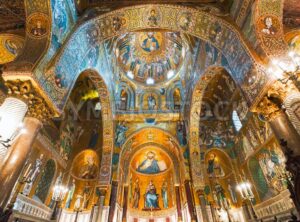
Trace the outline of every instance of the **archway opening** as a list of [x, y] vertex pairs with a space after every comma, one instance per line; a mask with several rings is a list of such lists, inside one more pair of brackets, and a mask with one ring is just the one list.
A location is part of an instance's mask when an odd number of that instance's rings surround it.
[[[66, 165], [61, 176], [61, 184], [63, 184], [69, 189], [62, 203], [63, 210], [59, 221], [68, 221], [75, 217], [75, 211], [82, 212], [78, 216], [80, 220], [87, 220], [92, 216], [91, 211], [94, 205], [98, 204], [98, 188], [100, 183], [102, 158], [104, 154], [103, 150], [104, 142], [105, 127], [103, 123], [104, 116], [103, 111], [107, 106], [106, 101], [102, 99], [105, 94], [106, 89], [98, 85], [101, 83], [101, 78], [98, 73], [92, 70], [86, 70], [79, 75], [67, 100], [64, 107], [64, 114], [62, 119], [58, 119], [57, 123], [60, 127], [59, 152], [62, 158], [66, 161]], [[108, 119], [104, 121], [110, 121]]]
[[182, 218], [183, 211], [185, 213], [184, 217], [188, 217], [188, 210], [184, 206], [187, 202], [186, 195], [180, 191], [185, 191], [184, 183], [187, 175], [185, 174], [186, 170], [183, 154], [177, 141], [174, 137], [162, 129], [151, 127], [149, 128], [143, 128], [131, 134], [123, 145], [118, 166], [118, 172], [116, 177], [118, 181], [117, 204], [121, 208], [116, 210], [116, 216], [117, 220], [126, 219], [127, 221], [140, 220], [146, 220], [152, 217], [157, 219], [173, 221], [178, 221], [179, 217]]
[[[208, 212], [202, 217], [208, 217], [213, 216], [222, 218], [222, 221], [245, 221], [252, 217], [251, 211], [243, 215], [242, 204], [245, 198], [239, 187], [242, 184], [248, 184], [248, 194], [247, 198], [251, 198], [251, 203], [261, 207], [265, 201], [277, 194], [284, 195], [286, 188], [280, 176], [284, 171], [284, 158], [278, 144], [269, 126], [262, 117], [250, 112], [245, 98], [239, 88], [227, 72], [223, 68], [216, 67], [209, 69], [196, 86], [194, 90], [193, 97], [194, 105], [192, 103], [190, 128], [192, 137], [190, 141], [192, 156], [192, 166], [199, 166], [199, 168], [194, 168], [193, 177], [200, 182], [195, 184], [199, 196], [200, 204], [204, 207], [210, 205], [212, 213]], [[198, 131], [193, 133], [196, 128]]]

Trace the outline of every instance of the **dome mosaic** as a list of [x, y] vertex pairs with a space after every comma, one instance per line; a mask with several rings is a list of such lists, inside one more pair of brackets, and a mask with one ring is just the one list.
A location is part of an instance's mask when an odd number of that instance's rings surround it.
[[181, 67], [185, 52], [182, 39], [180, 33], [168, 32], [131, 32], [121, 37], [117, 43], [116, 48], [117, 63], [122, 69], [127, 78], [134, 80], [135, 82], [149, 85], [163, 83], [168, 81], [175, 77]]

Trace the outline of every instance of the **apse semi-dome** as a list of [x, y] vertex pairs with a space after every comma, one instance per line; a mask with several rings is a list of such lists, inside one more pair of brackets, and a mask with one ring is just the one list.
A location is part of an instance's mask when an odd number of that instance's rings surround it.
[[185, 52], [183, 45], [182, 37], [179, 32], [166, 32], [160, 31], [158, 32], [131, 32], [121, 37], [118, 41], [116, 47], [116, 55], [118, 64], [126, 77], [138, 83], [148, 85], [152, 85], [166, 82], [172, 79], [177, 75], [180, 68], [181, 67]]

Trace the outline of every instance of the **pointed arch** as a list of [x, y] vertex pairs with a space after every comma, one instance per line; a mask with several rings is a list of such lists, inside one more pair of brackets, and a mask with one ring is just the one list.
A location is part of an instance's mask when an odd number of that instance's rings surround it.
[[[116, 178], [117, 181], [120, 176], [121, 171], [126, 168], [130, 161], [133, 155], [137, 150], [141, 149], [145, 146], [150, 144], [154, 144], [159, 147], [166, 151], [167, 153], [171, 155], [172, 159], [177, 162], [179, 167], [177, 173], [177, 180], [179, 183], [179, 173], [182, 179], [189, 177], [188, 172], [184, 163], [185, 161], [182, 153], [180, 149], [180, 146], [176, 138], [168, 132], [160, 128], [156, 127], [145, 127], [134, 132], [127, 138], [126, 142], [122, 145], [119, 161]], [[142, 138], [144, 138], [140, 141], [137, 139], [139, 135], [143, 135]]]
[[[86, 68], [93, 68], [98, 70], [104, 80], [108, 83], [113, 83], [111, 71], [106, 61], [105, 50], [102, 49], [104, 40], [130, 32], [147, 28], [156, 29], [166, 29], [172, 31], [179, 31], [199, 38], [209, 43], [219, 50], [225, 57], [231, 70], [234, 79], [243, 89], [249, 101], [253, 102], [263, 88], [268, 79], [260, 64], [260, 60], [253, 50], [249, 48], [240, 32], [232, 25], [221, 18], [216, 17], [203, 11], [187, 7], [170, 5], [141, 5], [124, 8], [88, 19], [79, 26], [70, 37], [49, 68], [45, 71], [46, 75], [41, 78], [37, 76], [38, 80], [58, 109], [61, 108], [61, 102], [67, 93], [79, 73]], [[147, 18], [151, 9], [156, 10], [159, 17], [157, 24], [149, 24]], [[183, 25], [181, 22], [187, 16], [193, 18], [188, 24]], [[123, 22], [117, 27], [113, 25], [114, 17]], [[248, 81], [249, 76], [253, 77], [256, 81]], [[65, 83], [59, 85], [56, 83], [62, 81]], [[99, 61], [95, 61], [96, 56]], [[108, 88], [113, 87], [108, 84]], [[252, 89], [257, 88], [257, 90]]]
[[129, 83], [125, 82], [121, 82], [118, 88], [117, 95], [118, 100], [120, 100], [120, 101], [115, 101], [120, 104], [121, 102], [121, 95], [123, 89], [127, 94], [126, 109], [127, 110], [123, 110], [118, 107], [118, 111], [124, 111], [132, 109], [133, 110], [135, 106], [135, 92], [131, 85]]
[[[100, 174], [99, 180], [101, 184], [109, 184], [111, 177], [111, 165], [113, 150], [113, 141], [114, 129], [112, 109], [112, 103], [111, 105], [112, 100], [110, 97], [111, 95], [106, 84], [100, 75], [96, 70], [91, 69], [87, 69], [82, 72], [78, 74], [78, 78], [81, 74], [86, 74], [89, 78], [98, 92], [101, 107], [103, 135], [102, 157], [101, 161]], [[71, 93], [71, 90], [64, 100], [63, 107], [65, 106], [68, 99]], [[73, 84], [72, 88], [75, 86]], [[74, 83], [75, 84], [76, 80]]]
[[166, 104], [168, 109], [179, 111], [182, 107], [179, 109], [175, 109], [175, 107], [174, 94], [176, 90], [179, 90], [179, 96], [181, 101], [180, 101], [182, 104], [183, 92], [182, 85], [180, 81], [178, 81], [168, 87], [166, 91]]
[[204, 186], [201, 158], [200, 157], [199, 133], [200, 125], [200, 119], [201, 107], [204, 94], [210, 81], [217, 75], [230, 75], [225, 68], [216, 66], [211, 66], [213, 67], [209, 67], [199, 79], [194, 88], [192, 92], [190, 105], [189, 109], [189, 141], [190, 157], [192, 176], [194, 184], [196, 188], [203, 188]]

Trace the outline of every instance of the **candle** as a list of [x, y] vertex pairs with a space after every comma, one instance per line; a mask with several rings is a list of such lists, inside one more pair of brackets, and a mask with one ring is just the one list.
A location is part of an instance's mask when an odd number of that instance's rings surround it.
[[26, 178], [27, 179], [29, 172], [31, 168], [31, 165], [33, 164], [30, 163], [27, 168], [24, 174], [24, 178]]

